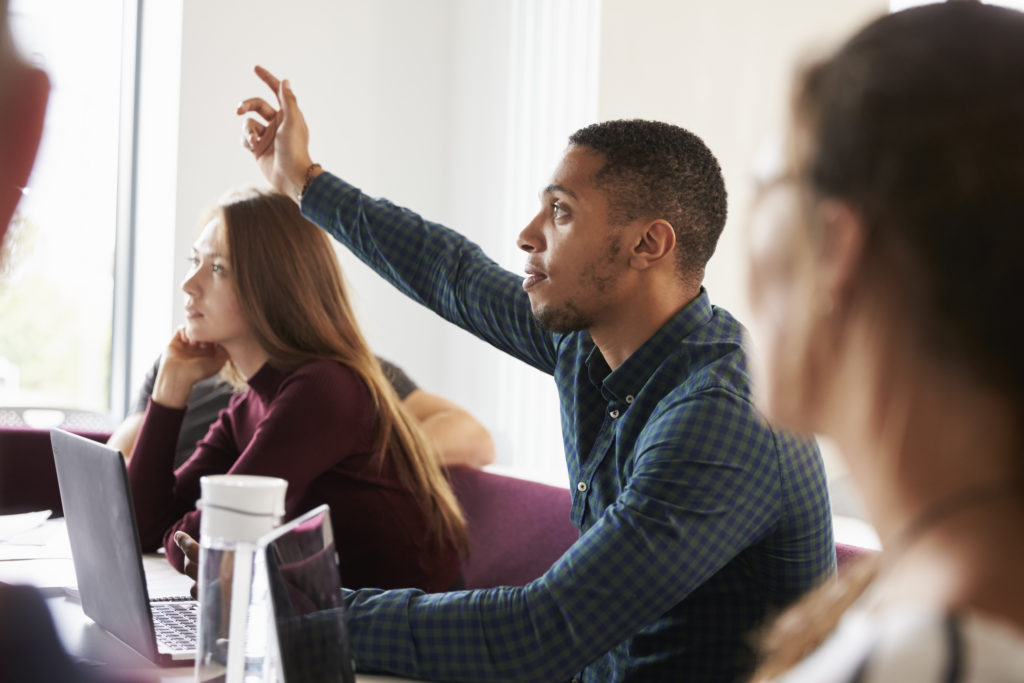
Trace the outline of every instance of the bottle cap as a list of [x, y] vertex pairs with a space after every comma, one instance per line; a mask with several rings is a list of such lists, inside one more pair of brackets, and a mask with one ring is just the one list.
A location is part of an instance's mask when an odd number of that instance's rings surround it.
[[237, 542], [254, 542], [278, 525], [284, 513], [284, 504], [287, 481], [281, 478], [250, 475], [207, 475], [200, 478], [201, 498], [197, 505], [202, 512], [200, 524], [200, 537], [219, 538]]

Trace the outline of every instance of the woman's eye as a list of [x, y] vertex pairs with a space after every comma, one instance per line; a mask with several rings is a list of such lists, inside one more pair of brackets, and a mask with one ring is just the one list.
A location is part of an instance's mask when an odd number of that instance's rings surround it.
[[552, 205], [552, 215], [554, 219], [557, 219], [565, 216], [566, 212], [565, 208], [558, 202], [554, 202]]
[[224, 272], [224, 268], [223, 265], [219, 264], [214, 264], [211, 266], [211, 270], [215, 273], [216, 273], [220, 274]]
[[197, 256], [193, 255], [192, 255], [187, 258], [187, 262], [193, 267], [197, 267], [199, 263], [199, 260]]

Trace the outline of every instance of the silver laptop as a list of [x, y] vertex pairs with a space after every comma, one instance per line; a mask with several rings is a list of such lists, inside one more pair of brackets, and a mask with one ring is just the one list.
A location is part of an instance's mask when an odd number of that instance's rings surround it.
[[153, 662], [164, 665], [189, 661], [195, 659], [198, 602], [188, 599], [149, 599], [142, 557], [124, 459], [117, 449], [58, 429], [51, 429], [51, 440], [60, 492], [83, 611], [101, 627]]

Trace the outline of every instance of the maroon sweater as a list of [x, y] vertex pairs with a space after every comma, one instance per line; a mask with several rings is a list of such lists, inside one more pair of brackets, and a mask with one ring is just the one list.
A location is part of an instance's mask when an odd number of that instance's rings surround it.
[[427, 520], [410, 491], [400, 484], [388, 457], [382, 462], [371, 453], [374, 410], [367, 387], [352, 370], [334, 361], [316, 359], [291, 370], [281, 370], [266, 364], [248, 380], [249, 389], [233, 397], [198, 445], [192, 457], [174, 471], [175, 443], [185, 409], [171, 409], [150, 400], [128, 470], [140, 538], [144, 551], [154, 551], [162, 542], [169, 560], [180, 572], [185, 558], [173, 541], [173, 533], [179, 529], [198, 539], [200, 512], [194, 506], [200, 495], [200, 476], [224, 473], [275, 476], [287, 480], [285, 522], [324, 502], [330, 506], [343, 583], [347, 587], [416, 587], [435, 592], [450, 588], [460, 572], [458, 554], [451, 539], [442, 544], [427, 541]]

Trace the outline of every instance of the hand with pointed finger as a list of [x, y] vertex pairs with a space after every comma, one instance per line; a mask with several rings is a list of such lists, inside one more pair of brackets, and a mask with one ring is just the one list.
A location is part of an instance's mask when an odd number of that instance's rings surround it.
[[199, 559], [200, 547], [197, 541], [183, 531], [175, 531], [173, 539], [176, 545], [181, 549], [185, 556], [185, 560], [183, 573], [194, 581], [189, 592], [193, 598], [197, 598], [197, 590]]
[[255, 73], [275, 94], [277, 109], [261, 97], [249, 98], [240, 103], [237, 109], [238, 115], [257, 114], [263, 121], [248, 116], [244, 121], [242, 143], [253, 155], [262, 173], [275, 189], [293, 198], [297, 198], [302, 188], [307, 170], [313, 164], [308, 151], [309, 132], [305, 120], [287, 80], [280, 80], [261, 66], [255, 66]]

